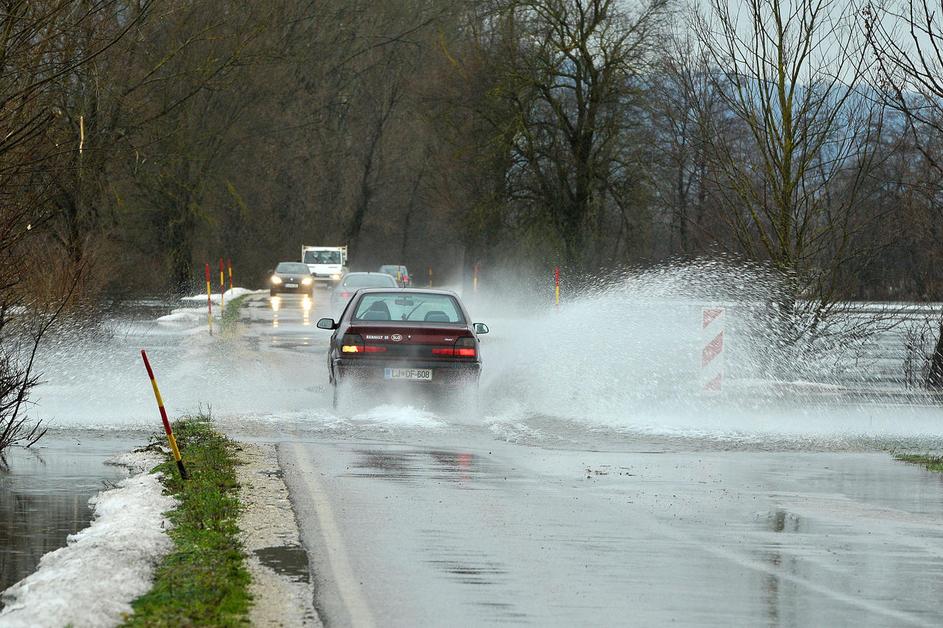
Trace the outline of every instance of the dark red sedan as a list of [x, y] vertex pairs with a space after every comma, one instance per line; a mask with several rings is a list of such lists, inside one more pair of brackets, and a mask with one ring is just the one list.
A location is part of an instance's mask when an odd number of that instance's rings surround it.
[[318, 321], [318, 328], [334, 330], [328, 355], [330, 380], [333, 387], [335, 408], [340, 402], [340, 386], [349, 382], [410, 385], [430, 389], [476, 390], [481, 368], [481, 360], [478, 336], [489, 331], [484, 323], [472, 323], [467, 311], [455, 293], [443, 290], [373, 288], [355, 291], [338, 321], [325, 317]]

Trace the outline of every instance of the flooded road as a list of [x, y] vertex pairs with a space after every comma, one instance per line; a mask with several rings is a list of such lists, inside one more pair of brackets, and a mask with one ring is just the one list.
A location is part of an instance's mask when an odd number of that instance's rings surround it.
[[254, 295], [244, 305], [237, 326], [209, 337], [202, 314], [127, 326], [107, 342], [88, 343], [68, 360], [48, 360], [49, 383], [38, 389], [37, 411], [64, 426], [156, 427], [156, 411], [137, 350], [147, 348], [172, 416], [203, 409], [233, 438], [275, 443], [306, 545], [320, 613], [333, 625], [533, 624], [538, 625], [938, 625], [943, 622], [943, 602], [935, 590], [943, 568], [943, 486], [940, 477], [894, 460], [888, 450], [943, 451], [943, 410], [904, 391], [863, 396], [851, 388], [813, 385], [806, 381], [770, 382], [732, 356], [730, 384], [721, 395], [700, 395], [695, 369], [700, 320], [679, 309], [663, 316], [655, 336], [633, 328], [597, 347], [578, 324], [593, 312], [580, 304], [554, 315], [517, 316], [471, 303], [472, 315], [492, 326], [483, 343], [482, 416], [461, 416], [427, 399], [364, 397], [347, 413], [333, 411], [325, 366], [329, 334], [314, 327], [318, 318], [329, 314], [323, 293], [312, 303]]
[[640, 442], [623, 452], [563, 451], [518, 446], [456, 434], [423, 446], [369, 442], [285, 442], [278, 449], [315, 567], [322, 611], [341, 625], [440, 625], [445, 617], [451, 624], [609, 625], [930, 626], [943, 624], [943, 600], [934, 593], [943, 575], [943, 484], [940, 477], [880, 454], [844, 453], [696, 452]]

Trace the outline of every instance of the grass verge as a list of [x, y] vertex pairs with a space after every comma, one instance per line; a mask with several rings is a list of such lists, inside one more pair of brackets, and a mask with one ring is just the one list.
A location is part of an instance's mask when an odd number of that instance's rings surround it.
[[240, 626], [248, 624], [247, 615], [250, 603], [248, 589], [250, 577], [245, 565], [243, 549], [238, 539], [237, 519], [239, 507], [235, 469], [235, 444], [214, 430], [207, 416], [180, 419], [173, 426], [191, 480], [181, 480], [171, 454], [159, 468], [167, 491], [179, 500], [179, 506], [167, 515], [174, 526], [169, 534], [175, 546], [158, 567], [152, 589], [133, 603], [134, 614], [126, 621], [125, 626]]
[[928, 455], [904, 454], [895, 455], [895, 458], [902, 461], [921, 465], [931, 471], [939, 472], [943, 472], [943, 457]]
[[244, 301], [249, 297], [247, 293], [226, 302], [225, 307], [220, 322], [221, 330], [224, 332], [230, 330], [240, 319], [240, 311]]

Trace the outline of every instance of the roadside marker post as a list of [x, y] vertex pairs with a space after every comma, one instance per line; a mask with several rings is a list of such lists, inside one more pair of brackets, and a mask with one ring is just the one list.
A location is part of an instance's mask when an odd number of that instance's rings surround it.
[[724, 375], [724, 347], [725, 325], [725, 308], [720, 307], [702, 308], [702, 340], [701, 363], [701, 376], [704, 391], [717, 393], [721, 391]]
[[189, 480], [189, 475], [185, 467], [169, 421], [157, 383], [147, 356], [146, 351], [142, 348], [141, 353], [152, 387], [158, 407], [161, 418], [169, 444], [175, 459], [177, 467], [183, 480]]
[[228, 266], [229, 288], [231, 292], [233, 289], [233, 281], [232, 262], [230, 257], [227, 261]]
[[428, 287], [432, 288], [433, 284], [433, 275], [432, 266], [428, 267]]
[[221, 304], [220, 308], [221, 314], [225, 310], [224, 296], [225, 291], [224, 270], [224, 263], [223, 258], [219, 258], [219, 273], [221, 297]]
[[211, 281], [210, 266], [208, 262], [205, 265], [205, 274], [207, 294], [208, 310], [208, 325], [210, 336], [213, 332], [212, 317], [211, 286]]
[[560, 299], [560, 271], [559, 267], [555, 267], [554, 280], [555, 278], [555, 306], [559, 309]]
[[477, 294], [478, 290], [479, 276], [480, 266], [480, 262], [476, 262], [473, 268], [473, 292]]

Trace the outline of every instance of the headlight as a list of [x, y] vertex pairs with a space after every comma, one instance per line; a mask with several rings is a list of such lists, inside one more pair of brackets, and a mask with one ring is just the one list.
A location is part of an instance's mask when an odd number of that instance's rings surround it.
[[331, 277], [332, 280], [336, 281], [340, 279], [342, 277], [338, 274], [332, 274]]
[[274, 275], [270, 278], [272, 283], [277, 285], [282, 283], [282, 279], [276, 275]]
[[301, 283], [305, 286], [311, 285], [312, 281], [312, 279], [311, 277], [307, 277], [303, 279]]

